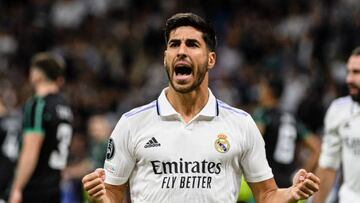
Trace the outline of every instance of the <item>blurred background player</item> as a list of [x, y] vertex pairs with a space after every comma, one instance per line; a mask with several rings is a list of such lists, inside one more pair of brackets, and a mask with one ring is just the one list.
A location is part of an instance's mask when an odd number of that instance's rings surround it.
[[325, 119], [325, 132], [323, 139], [321, 155], [319, 161], [319, 166], [316, 172], [322, 180], [322, 184], [319, 192], [314, 198], [314, 203], [324, 203], [335, 182], [337, 170], [341, 168], [343, 180], [339, 192], [339, 197], [340, 203], [347, 203], [360, 202], [360, 116], [360, 46], [354, 49], [347, 62], [347, 75], [346, 80], [348, 87], [349, 95], [334, 100], [327, 111]]
[[0, 203], [1, 201], [5, 202], [7, 199], [9, 194], [11, 183], [12, 178], [14, 174], [14, 170], [16, 165], [16, 161], [18, 157], [19, 143], [20, 136], [21, 132], [21, 112], [16, 108], [17, 100], [17, 96], [11, 84], [8, 80], [1, 78], [0, 87]]
[[[312, 133], [299, 121], [289, 112], [283, 111], [279, 103], [283, 90], [283, 81], [279, 77], [272, 75], [262, 76], [259, 86], [259, 107], [256, 108], [254, 112], [254, 119], [259, 129], [265, 140], [266, 154], [269, 164], [273, 171], [276, 182], [279, 187], [288, 187], [292, 185], [292, 178], [295, 172], [299, 168], [303, 168], [309, 171], [314, 172], [320, 152], [320, 140], [316, 135]], [[304, 152], [307, 153], [302, 164], [299, 158]]]
[[26, 103], [24, 107], [23, 120], [23, 133], [21, 150], [10, 195], [10, 203], [31, 202], [60, 202], [60, 189], [59, 185], [61, 177], [61, 171], [66, 165], [68, 153], [68, 148], [71, 140], [72, 132], [72, 128], [71, 124], [73, 117], [72, 112], [65, 99], [60, 92], [61, 86], [64, 82], [62, 75], [65, 67], [64, 61], [61, 58], [50, 53], [38, 53], [31, 59], [30, 74], [29, 80], [35, 91], [35, 93]]

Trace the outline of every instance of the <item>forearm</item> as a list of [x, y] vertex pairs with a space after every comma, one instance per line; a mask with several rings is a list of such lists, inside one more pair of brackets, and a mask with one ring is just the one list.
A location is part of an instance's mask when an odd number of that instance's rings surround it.
[[108, 203], [117, 202], [115, 201], [106, 194], [102, 199], [96, 199], [98, 200], [90, 199], [89, 198], [89, 203]]
[[303, 168], [308, 171], [313, 172], [315, 171], [317, 164], [319, 155], [314, 153], [311, 153], [309, 157], [304, 164]]
[[[325, 203], [329, 193], [331, 189], [331, 185], [329, 188], [329, 184], [325, 183], [325, 184], [321, 184], [323, 185], [321, 186], [319, 191], [314, 197], [313, 203]], [[322, 179], [322, 182], [324, 183], [324, 179]]]
[[276, 185], [275, 180], [272, 178], [261, 182], [253, 183], [249, 183], [255, 198], [256, 202], [265, 203], [281, 202], [282, 203], [295, 203], [299, 200], [307, 199], [316, 192], [318, 191], [320, 183], [320, 179], [312, 173], [307, 173], [304, 169], [300, 169], [295, 175], [293, 179], [293, 184], [290, 188], [279, 189]]
[[114, 196], [116, 195], [107, 190], [105, 196], [103, 198], [95, 200], [93, 199], [89, 199], [89, 202], [92, 203], [119, 203], [123, 202], [123, 198], [122, 194], [121, 196]]
[[311, 134], [305, 141], [305, 146], [309, 151], [309, 153], [303, 167], [304, 169], [310, 172], [314, 172], [316, 168], [317, 164], [320, 154], [321, 143], [319, 138], [315, 135]]
[[276, 202], [287, 203], [291, 203], [296, 202], [293, 197], [291, 189], [292, 189], [292, 187], [284, 189], [280, 188], [278, 188], [273, 178], [260, 182], [254, 183], [248, 182], [250, 183], [248, 183], [252, 191], [254, 196], [257, 203], [271, 203]]
[[37, 154], [34, 154], [34, 152], [28, 152], [28, 150], [22, 150], [21, 153], [16, 170], [15, 177], [14, 179], [12, 188], [14, 189], [21, 190], [25, 187], [33, 173], [37, 164], [37, 160], [38, 160]]
[[271, 203], [275, 202], [290, 203], [294, 203], [298, 202], [294, 199], [292, 197], [290, 188], [282, 188], [278, 189], [275, 189], [271, 191], [269, 191], [265, 193], [264, 194], [259, 201], [255, 201], [257, 202], [262, 203]]
[[314, 203], [323, 203], [325, 202], [330, 191], [335, 181], [336, 177], [336, 171], [332, 169], [318, 168], [316, 172], [317, 176], [318, 175], [322, 182], [320, 189], [314, 197]]

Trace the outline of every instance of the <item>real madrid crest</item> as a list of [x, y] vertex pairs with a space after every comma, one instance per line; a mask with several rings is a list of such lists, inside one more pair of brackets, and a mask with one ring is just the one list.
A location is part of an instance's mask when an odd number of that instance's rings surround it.
[[224, 134], [219, 134], [218, 137], [218, 139], [216, 139], [214, 145], [215, 143], [215, 148], [218, 152], [223, 153], [225, 153], [229, 151], [230, 147], [229, 141], [227, 140], [227, 136]]

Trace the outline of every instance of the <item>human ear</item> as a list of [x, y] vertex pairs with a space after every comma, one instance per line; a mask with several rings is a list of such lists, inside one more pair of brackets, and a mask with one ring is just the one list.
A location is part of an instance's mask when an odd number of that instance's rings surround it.
[[211, 52], [209, 53], [208, 62], [208, 68], [209, 70], [213, 68], [216, 62], [216, 54], [215, 52]]
[[167, 51], [165, 50], [164, 52], [163, 61], [164, 67], [166, 64], [166, 57]]

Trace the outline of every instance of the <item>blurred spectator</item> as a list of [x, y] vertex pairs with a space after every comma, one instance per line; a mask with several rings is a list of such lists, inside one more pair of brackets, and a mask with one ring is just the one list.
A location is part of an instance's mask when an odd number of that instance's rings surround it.
[[88, 129], [88, 134], [90, 137], [90, 154], [91, 170], [98, 168], [103, 166], [105, 158], [107, 143], [107, 141], [110, 135], [111, 131], [113, 127], [104, 115], [95, 115], [91, 117], [90, 117], [87, 123]]
[[78, 27], [82, 22], [87, 14], [87, 10], [84, 1], [80, 0], [56, 0], [55, 3], [52, 8], [52, 23], [53, 23], [55, 27], [62, 28], [72, 28], [74, 29]]
[[1, 78], [0, 81], [0, 201], [7, 201], [10, 190], [11, 183], [14, 173], [19, 150], [19, 144], [21, 132], [21, 112], [15, 107], [16, 103], [16, 93], [8, 80]]
[[[100, 105], [100, 100], [94, 100], [83, 106], [76, 102], [75, 111], [79, 112], [76, 108], [82, 108], [84, 112], [102, 106], [107, 111], [122, 112], [116, 107], [127, 105], [126, 109], [156, 98], [151, 90], [162, 85], [162, 80], [152, 79], [158, 77], [157, 70], [162, 64], [152, 64], [152, 62], [162, 58], [162, 52], [156, 51], [164, 43], [158, 38], [162, 25], [161, 19], [185, 8], [184, 2], [156, 0], [152, 3], [142, 0], [131, 1], [125, 0], [120, 1], [108, 0], [91, 1], [75, 0], [31, 0], [26, 3], [22, 1], [2, 1], [0, 8], [1, 12], [0, 28], [3, 38], [0, 42], [3, 51], [0, 55], [1, 70], [26, 74], [28, 70], [26, 65], [31, 55], [40, 50], [54, 50], [65, 57], [70, 67], [66, 72], [69, 82], [64, 89], [83, 89], [78, 86], [87, 85], [86, 91], [78, 98], [71, 96], [71, 100], [89, 100], [86, 92], [93, 92], [94, 97], [103, 91], [111, 90], [111, 100], [105, 105]], [[219, 37], [219, 59], [218, 68], [210, 75], [216, 79], [212, 87], [215, 91], [228, 85], [239, 92], [233, 99], [234, 104], [251, 108], [254, 101], [257, 73], [266, 70], [281, 73], [281, 78], [291, 78], [286, 85], [284, 109], [295, 112], [302, 98], [306, 98], [313, 87], [303, 87], [330, 74], [330, 68], [349, 51], [350, 45], [360, 41], [356, 31], [360, 29], [357, 9], [358, 5], [354, 1], [334, 0], [328, 3], [317, 1], [288, 2], [273, 0], [268, 2], [257, 0], [250, 2], [239, 2], [227, 0], [221, 2], [196, 0], [187, 3], [186, 7], [190, 7], [197, 12], [210, 17], [215, 24]], [[140, 94], [135, 102], [124, 100], [125, 95], [135, 95], [139, 89], [149, 94]], [[308, 77], [314, 69], [319, 69], [318, 77]], [[83, 123], [89, 115], [81, 114], [79, 123]], [[246, 74], [240, 80], [235, 75]], [[18, 89], [22, 89], [24, 84], [20, 83]], [[302, 78], [311, 78], [305, 83]], [[332, 91], [329, 87], [324, 91]], [[324, 92], [324, 97], [330, 95]], [[315, 68], [311, 64], [318, 64]], [[331, 29], [335, 32], [326, 32]], [[298, 85], [293, 81], [299, 81]], [[325, 18], [328, 14], [330, 19]], [[202, 6], [206, 3], [207, 7]]]
[[[84, 202], [81, 181], [82, 177], [86, 174], [98, 168], [102, 168], [104, 163], [107, 147], [107, 142], [111, 132], [113, 126], [106, 116], [107, 115], [97, 114], [91, 116], [87, 122], [87, 127], [88, 145], [86, 148], [86, 136], [84, 139], [84, 135], [80, 135], [74, 136], [72, 143], [70, 154], [70, 158], [71, 162], [67, 168], [63, 172], [63, 181], [62, 185], [63, 197], [62, 203]], [[71, 190], [68, 190], [70, 186]]]
[[305, 97], [306, 93], [305, 90], [307, 89], [307, 85], [309, 84], [308, 76], [304, 74], [301, 74], [297, 72], [292, 72], [287, 75], [287, 76], [284, 82], [284, 88], [282, 97], [280, 98], [281, 108], [285, 111], [293, 113], [296, 113], [297, 108], [301, 100]]
[[4, 32], [1, 31], [1, 27], [0, 29], [0, 73], [8, 70], [9, 64], [11, 57], [15, 54], [18, 45], [16, 40], [11, 34]]

